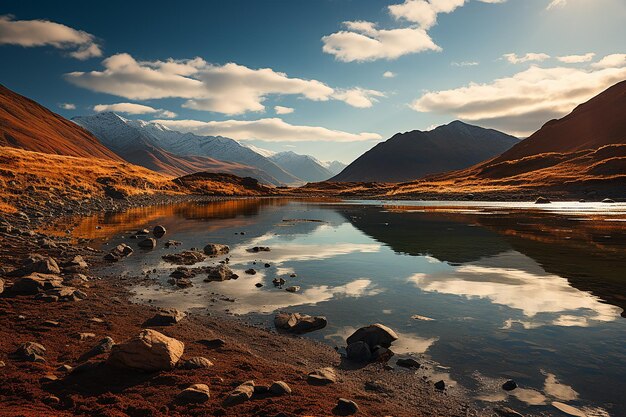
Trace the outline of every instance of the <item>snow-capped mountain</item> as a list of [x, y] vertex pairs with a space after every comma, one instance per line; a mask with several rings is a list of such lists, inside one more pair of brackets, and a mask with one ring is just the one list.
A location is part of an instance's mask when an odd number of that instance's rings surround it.
[[270, 156], [269, 159], [285, 170], [307, 182], [317, 182], [326, 180], [333, 176], [334, 174], [315, 158], [309, 155], [301, 155], [291, 151], [284, 152], [280, 152]]
[[111, 112], [104, 112], [89, 116], [77, 117], [71, 120], [93, 133], [106, 146], [128, 161], [145, 166], [152, 164], [156, 154], [158, 159], [168, 159], [162, 155], [194, 160], [204, 157], [246, 168], [250, 172], [250, 168], [257, 171], [253, 176], [258, 179], [275, 185], [299, 183], [300, 179], [281, 168], [275, 163], [262, 155], [232, 139], [223, 137], [201, 136], [190, 133], [184, 133], [172, 130], [162, 125], [138, 120], [130, 120]]
[[323, 161], [321, 162], [324, 167], [330, 171], [333, 175], [337, 175], [347, 167], [347, 164], [336, 160], [334, 161]]

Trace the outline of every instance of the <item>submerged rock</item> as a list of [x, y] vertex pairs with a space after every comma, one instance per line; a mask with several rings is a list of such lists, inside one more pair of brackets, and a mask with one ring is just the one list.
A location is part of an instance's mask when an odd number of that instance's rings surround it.
[[109, 364], [119, 367], [145, 371], [153, 371], [170, 370], [177, 364], [184, 352], [184, 343], [173, 338], [164, 335], [152, 329], [146, 329], [141, 331], [138, 335], [123, 343], [113, 346], [111, 353], [108, 360]]

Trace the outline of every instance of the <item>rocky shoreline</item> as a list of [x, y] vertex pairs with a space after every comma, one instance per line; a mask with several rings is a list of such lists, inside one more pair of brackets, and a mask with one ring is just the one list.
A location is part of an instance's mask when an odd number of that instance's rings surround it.
[[[129, 288], [146, 277], [103, 276], [104, 253], [91, 249], [86, 241], [72, 243], [64, 237], [44, 235], [37, 228], [53, 218], [45, 213], [41, 216], [25, 211], [0, 218], [0, 263], [3, 291], [0, 295], [0, 398], [2, 416], [32, 415], [149, 416], [173, 415], [274, 416], [321, 415], [408, 416], [437, 415], [458, 416], [517, 415], [511, 410], [480, 409], [445, 388], [422, 379], [411, 366], [390, 367], [383, 361], [373, 361], [373, 353], [383, 354], [392, 339], [376, 344], [362, 337], [350, 344], [353, 357], [365, 358], [362, 362], [347, 359], [329, 346], [311, 340], [253, 326], [242, 318], [214, 317], [191, 313], [186, 315], [130, 302]], [[116, 204], [117, 209], [169, 202], [172, 196], [144, 198]], [[207, 201], [206, 197], [181, 197], [176, 201]], [[97, 211], [100, 207], [85, 207], [85, 214]]]

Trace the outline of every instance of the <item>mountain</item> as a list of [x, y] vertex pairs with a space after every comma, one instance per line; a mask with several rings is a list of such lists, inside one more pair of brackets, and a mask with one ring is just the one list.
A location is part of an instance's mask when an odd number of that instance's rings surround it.
[[561, 119], [549, 121], [535, 133], [499, 156], [466, 169], [426, 178], [422, 180], [399, 186], [392, 193], [396, 195], [417, 193], [440, 188], [452, 183], [460, 190], [467, 192], [481, 192], [485, 189], [506, 191], [536, 189], [548, 189], [582, 197], [593, 198], [597, 195], [626, 196], [626, 81], [622, 81], [577, 107], [569, 114]]
[[317, 182], [324, 181], [332, 177], [334, 174], [319, 161], [313, 157], [308, 155], [301, 155], [291, 151], [287, 151], [274, 154], [268, 157], [271, 160], [284, 170], [291, 173], [306, 182]]
[[495, 130], [473, 126], [459, 121], [455, 121], [430, 131], [421, 131], [417, 130], [406, 133], [398, 133], [386, 141], [378, 144], [346, 167], [341, 173], [329, 180], [338, 182], [403, 182], [413, 180], [427, 175], [465, 168], [500, 154], [519, 142], [519, 139]]
[[176, 175], [187, 174], [202, 171], [224, 172], [242, 176], [251, 176], [264, 182], [276, 185], [296, 183], [300, 180], [282, 169], [265, 157], [231, 139], [222, 137], [203, 136], [171, 130], [163, 125], [137, 120], [129, 120], [109, 111], [89, 116], [75, 117], [73, 121], [91, 132], [109, 148], [130, 162], [162, 172], [166, 172]]
[[333, 174], [333, 176], [338, 174], [342, 171], [347, 167], [347, 164], [336, 160], [334, 161], [322, 161], [322, 165], [327, 169]]
[[54, 113], [32, 100], [18, 94], [0, 84], [0, 146], [5, 146], [43, 153], [81, 157], [98, 158], [122, 161], [120, 157], [106, 147], [91, 133], [66, 119]]

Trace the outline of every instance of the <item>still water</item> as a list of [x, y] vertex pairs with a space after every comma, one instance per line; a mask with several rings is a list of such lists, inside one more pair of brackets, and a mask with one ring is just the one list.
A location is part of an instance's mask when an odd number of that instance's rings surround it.
[[[123, 241], [136, 248], [136, 240], [128, 240], [129, 232], [162, 223], [169, 230], [154, 251], [136, 250], [133, 256], [109, 268], [112, 273], [138, 275], [149, 270], [154, 284], [137, 286], [135, 299], [163, 306], [248, 316], [253, 322], [269, 324], [277, 310], [327, 316], [328, 327], [306, 336], [344, 347], [346, 337], [359, 327], [380, 321], [397, 331], [401, 338], [391, 346], [397, 357], [412, 356], [429, 365], [429, 371], [417, 371], [434, 380], [444, 379], [453, 389], [483, 403], [499, 402], [532, 414], [564, 415], [551, 404], [555, 401], [570, 405], [589, 416], [626, 416], [626, 319], [622, 316], [626, 303], [626, 205], [565, 203], [538, 206], [518, 203], [487, 203], [318, 201], [263, 199], [194, 204], [167, 205], [83, 219], [75, 229], [76, 236], [90, 238], [103, 249]], [[176, 267], [161, 260], [163, 254], [202, 247], [211, 242], [230, 244], [230, 266], [241, 278], [233, 281], [204, 283], [201, 275], [193, 279], [194, 287], [177, 290], [167, 283], [169, 273]], [[289, 293], [271, 284], [276, 276], [302, 288], [299, 293]], [[508, 393], [499, 386], [512, 377], [520, 387]], [[271, 252], [250, 254], [246, 248], [269, 245]], [[170, 238], [183, 242], [181, 247], [164, 248], [163, 243]], [[243, 271], [252, 267], [259, 272], [252, 276]], [[220, 257], [194, 266], [216, 263]]]

